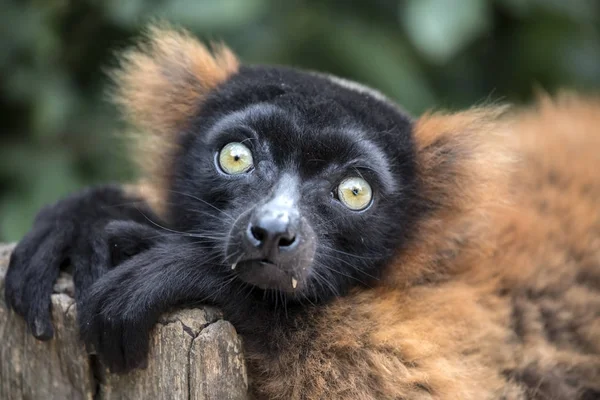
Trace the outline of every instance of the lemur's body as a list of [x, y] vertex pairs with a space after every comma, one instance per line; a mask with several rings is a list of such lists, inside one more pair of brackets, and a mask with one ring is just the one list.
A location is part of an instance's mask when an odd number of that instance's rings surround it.
[[146, 165], [146, 184], [136, 188], [104, 187], [79, 194], [43, 211], [12, 257], [6, 287], [7, 300], [29, 323], [35, 336], [48, 339], [53, 333], [48, 321], [48, 296], [61, 264], [68, 259], [73, 263], [82, 335], [111, 369], [122, 371], [142, 365], [147, 351], [147, 334], [162, 311], [180, 304], [200, 301], [218, 304], [243, 337], [254, 395], [259, 398], [454, 399], [592, 399], [600, 397], [600, 182], [596, 169], [600, 164], [600, 102], [574, 99], [542, 100], [536, 109], [511, 114], [495, 108], [479, 108], [455, 114], [431, 114], [413, 121], [375, 91], [335, 78], [280, 68], [240, 67], [227, 49], [216, 49], [214, 57], [191, 37], [167, 31], [154, 31], [149, 44], [127, 55], [118, 80], [117, 99], [134, 125], [146, 134], [140, 142], [155, 146], [140, 153]]

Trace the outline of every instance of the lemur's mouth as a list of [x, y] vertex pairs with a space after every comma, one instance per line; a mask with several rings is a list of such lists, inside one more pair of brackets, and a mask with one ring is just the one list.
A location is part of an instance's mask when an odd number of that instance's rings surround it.
[[270, 265], [277, 266], [276, 262], [268, 258], [249, 258], [245, 259], [243, 258], [238, 260], [231, 266], [232, 271], [233, 270], [237, 270], [238, 266], [249, 263], [256, 263], [264, 265]]
[[293, 271], [283, 268], [272, 260], [271, 259], [249, 259], [239, 261], [232, 266], [239, 278], [243, 281], [263, 289], [274, 289], [286, 292], [293, 292], [301, 286], [303, 280], [300, 277], [294, 276]]

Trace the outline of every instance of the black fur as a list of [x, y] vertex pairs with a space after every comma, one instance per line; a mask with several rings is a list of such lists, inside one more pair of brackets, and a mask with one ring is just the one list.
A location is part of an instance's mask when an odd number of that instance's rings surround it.
[[[21, 314], [26, 316], [38, 337], [49, 337], [48, 297], [60, 264], [68, 258], [75, 262], [76, 284], [81, 291], [95, 281], [86, 297], [77, 297], [82, 337], [97, 350], [101, 359], [113, 370], [124, 371], [144, 364], [148, 343], [148, 331], [163, 311], [183, 303], [208, 302], [218, 305], [254, 351], [276, 351], [278, 344], [272, 332], [285, 332], [302, 323], [303, 312], [345, 294], [355, 285], [376, 285], [382, 266], [408, 241], [413, 221], [420, 213], [415, 203], [416, 179], [415, 150], [411, 135], [412, 120], [389, 102], [363, 91], [350, 90], [320, 75], [273, 67], [244, 67], [207, 97], [190, 127], [180, 135], [180, 152], [174, 157], [173, 178], [168, 194], [166, 223], [141, 214], [134, 208], [106, 207], [126, 202], [116, 190], [109, 200], [101, 189], [64, 201], [44, 212], [53, 220], [51, 226], [39, 218], [30, 234], [18, 245], [7, 276], [7, 301]], [[253, 263], [230, 268], [236, 261], [239, 236], [256, 207], [275, 195], [280, 186], [299, 194], [294, 206], [314, 235], [306, 239], [315, 245], [314, 258], [295, 257], [294, 271], [306, 270], [302, 284], [295, 290], [262, 289], [248, 282], [248, 268], [261, 268]], [[254, 168], [247, 173], [232, 176], [221, 173], [215, 161], [217, 152], [228, 142], [244, 142], [253, 152]], [[343, 178], [361, 176], [371, 184], [374, 196], [372, 204], [362, 212], [351, 211], [336, 198], [335, 189]], [[128, 245], [112, 262], [122, 263], [111, 271], [107, 240], [109, 236]], [[105, 227], [113, 219], [129, 220], [144, 225], [133, 230], [127, 225]], [[43, 329], [37, 329], [35, 321], [43, 321]], [[155, 235], [154, 241], [141, 240]], [[108, 210], [122, 210], [112, 215]]]
[[53, 329], [50, 320], [50, 297], [53, 285], [61, 269], [71, 269], [75, 283], [77, 303], [80, 303], [88, 288], [114, 265], [150, 246], [152, 239], [148, 231], [149, 219], [157, 219], [143, 200], [129, 196], [117, 185], [107, 185], [82, 191], [40, 211], [35, 220], [32, 230], [21, 240], [12, 253], [6, 277], [5, 292], [7, 304], [26, 318], [29, 328], [35, 337], [45, 340], [53, 337]]

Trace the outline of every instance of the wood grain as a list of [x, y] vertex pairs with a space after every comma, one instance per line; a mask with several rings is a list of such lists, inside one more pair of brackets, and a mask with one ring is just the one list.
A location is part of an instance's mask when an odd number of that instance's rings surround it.
[[55, 286], [56, 293], [52, 295], [52, 316], [56, 336], [50, 341], [42, 342], [35, 339], [28, 333], [26, 325], [20, 316], [8, 310], [4, 301], [4, 279], [11, 250], [14, 245], [0, 245], [0, 400], [92, 399], [97, 400], [146, 399], [234, 400], [247, 398], [248, 384], [241, 341], [230, 323], [223, 320], [220, 311], [210, 307], [183, 310], [162, 316], [152, 333], [148, 368], [123, 375], [110, 374], [90, 356], [86, 352], [78, 337], [72, 282], [68, 276], [62, 274]]

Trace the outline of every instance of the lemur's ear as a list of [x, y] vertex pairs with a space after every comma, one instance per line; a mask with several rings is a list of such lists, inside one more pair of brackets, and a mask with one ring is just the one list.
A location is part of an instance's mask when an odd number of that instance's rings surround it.
[[147, 31], [142, 41], [136, 47], [122, 54], [120, 65], [112, 74], [114, 82], [113, 99], [133, 129], [134, 144], [133, 153], [142, 169], [145, 181], [144, 190], [153, 193], [150, 200], [156, 212], [163, 214], [165, 200], [171, 180], [171, 168], [178, 143], [177, 134], [185, 131], [187, 125], [199, 111], [208, 93], [237, 72], [239, 65], [235, 56], [225, 45], [214, 45], [210, 50], [187, 32], [160, 26], [152, 26]]
[[421, 192], [431, 208], [453, 215], [469, 209], [476, 209], [488, 203], [504, 197], [498, 190], [504, 192], [506, 179], [511, 168], [513, 157], [507, 141], [507, 135], [510, 125], [507, 119], [502, 119], [508, 107], [477, 108], [453, 114], [429, 113], [419, 118], [415, 123], [414, 134], [417, 150], [418, 170], [421, 183]]
[[478, 241], [472, 248], [482, 249], [484, 240], [480, 233], [485, 231], [486, 215], [510, 203], [509, 182], [515, 159], [509, 140], [510, 119], [503, 117], [507, 107], [485, 107], [452, 114], [428, 113], [416, 120], [413, 130], [416, 144], [419, 206], [425, 209], [424, 216], [418, 224], [416, 240], [392, 268], [392, 278], [400, 285], [416, 279], [435, 279], [445, 272], [445, 265], [457, 265], [456, 260], [449, 262], [459, 254], [466, 257], [469, 253], [469, 241]]
[[160, 135], [172, 134], [182, 128], [185, 124], [198, 110], [205, 95], [238, 70], [238, 62], [234, 54], [224, 45], [216, 45], [210, 50], [187, 32], [152, 25], [147, 31], [145, 37], [138, 46], [124, 53], [121, 58], [120, 68], [112, 73], [115, 83], [114, 100], [121, 108], [128, 121], [139, 129], [145, 132]]

